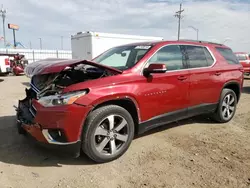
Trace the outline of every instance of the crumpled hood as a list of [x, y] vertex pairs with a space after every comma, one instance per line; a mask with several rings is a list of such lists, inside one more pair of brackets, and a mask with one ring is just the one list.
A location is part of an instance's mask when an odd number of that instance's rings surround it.
[[82, 64], [91, 65], [99, 68], [103, 68], [111, 71], [117, 73], [121, 73], [123, 72], [119, 70], [108, 66], [103, 65], [93, 62], [85, 60], [75, 59], [63, 59], [53, 58], [49, 58], [43, 60], [37, 61], [27, 65], [24, 71], [24, 73], [29, 77], [33, 77], [31, 76], [37, 75], [53, 73], [58, 73], [62, 71], [67, 67], [74, 66], [72, 65]]

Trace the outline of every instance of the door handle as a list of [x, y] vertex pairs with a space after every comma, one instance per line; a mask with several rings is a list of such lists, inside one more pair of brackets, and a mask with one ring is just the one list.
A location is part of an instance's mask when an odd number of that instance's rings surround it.
[[182, 81], [187, 79], [187, 77], [185, 76], [179, 76], [177, 79]]
[[221, 72], [216, 72], [215, 75], [217, 76], [221, 75]]

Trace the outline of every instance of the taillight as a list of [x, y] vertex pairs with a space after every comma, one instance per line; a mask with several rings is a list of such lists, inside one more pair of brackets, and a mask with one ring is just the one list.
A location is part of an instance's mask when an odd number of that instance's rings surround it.
[[8, 58], [6, 58], [5, 61], [5, 65], [10, 65], [10, 62]]

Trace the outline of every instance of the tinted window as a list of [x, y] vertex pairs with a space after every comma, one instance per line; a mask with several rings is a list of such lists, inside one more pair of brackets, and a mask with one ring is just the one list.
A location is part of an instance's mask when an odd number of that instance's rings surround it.
[[186, 46], [186, 50], [189, 66], [189, 68], [193, 68], [206, 67], [211, 66], [213, 64], [214, 60], [209, 52], [206, 48], [199, 46], [194, 46], [188, 45]]
[[211, 66], [214, 62], [214, 60], [211, 54], [207, 49], [208, 48], [203, 48], [205, 53], [208, 65], [209, 66]]
[[161, 63], [166, 64], [167, 70], [175, 70], [184, 69], [183, 62], [183, 57], [181, 49], [182, 48], [178, 45], [170, 45], [162, 48], [157, 52], [149, 59], [149, 63]]
[[229, 64], [239, 64], [239, 62], [237, 58], [234, 54], [232, 50], [231, 49], [223, 48], [216, 47], [217, 51], [222, 55]]

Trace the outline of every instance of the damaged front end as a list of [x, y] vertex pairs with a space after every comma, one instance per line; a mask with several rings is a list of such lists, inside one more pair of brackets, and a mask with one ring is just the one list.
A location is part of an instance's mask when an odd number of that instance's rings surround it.
[[[20, 134], [30, 133], [37, 141], [57, 145], [72, 145], [79, 142], [79, 127], [81, 126], [82, 120], [90, 109], [90, 107], [86, 107], [74, 104], [74, 101], [78, 98], [88, 93], [88, 89], [74, 91], [67, 93], [62, 92], [65, 88], [75, 84], [118, 74], [120, 72], [111, 68], [103, 67], [94, 63], [86, 61], [81, 61], [77, 62], [74, 60], [69, 60], [66, 62], [59, 61], [56, 63], [48, 65], [48, 64], [33, 66], [28, 72], [33, 74], [31, 78], [30, 88], [26, 90], [26, 96], [23, 100], [19, 100], [18, 105], [16, 108], [17, 127]], [[39, 66], [39, 71], [35, 68]]]
[[34, 118], [36, 114], [36, 110], [34, 106], [32, 104], [32, 98], [35, 98], [36, 94], [32, 89], [26, 89], [25, 92], [26, 92], [26, 96], [25, 99], [21, 100], [18, 101], [18, 107], [14, 107], [16, 108], [16, 113], [17, 123], [18, 133], [21, 134], [25, 134], [26, 132], [23, 127], [23, 125], [31, 125], [36, 126], [36, 123], [34, 122]]

